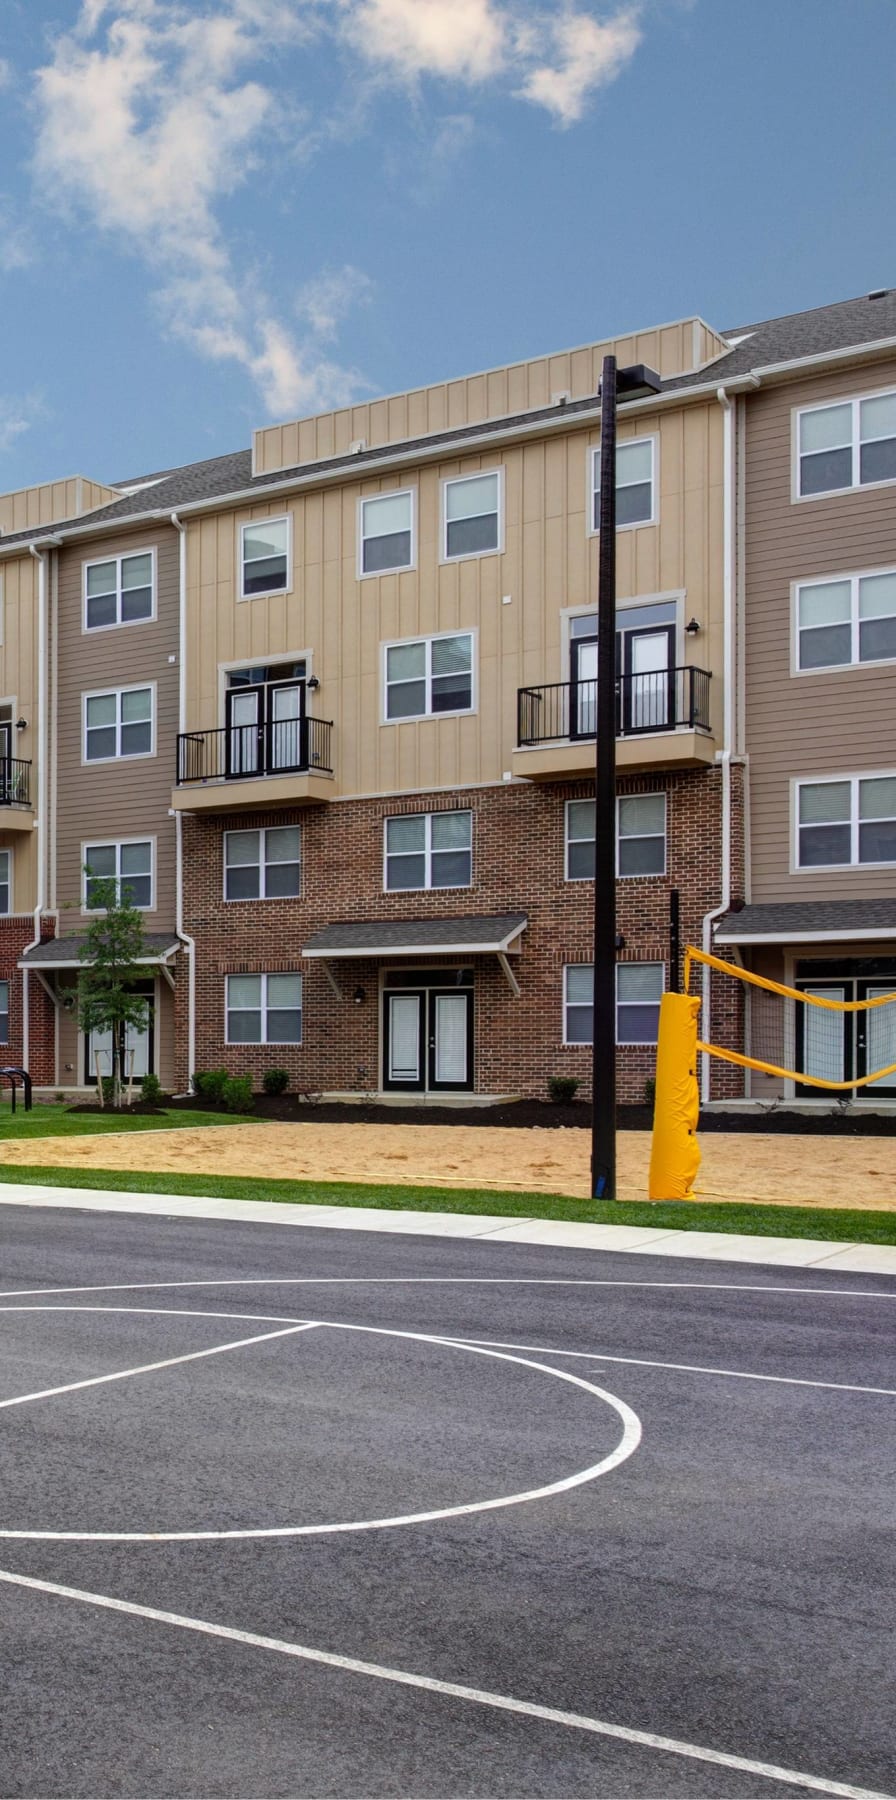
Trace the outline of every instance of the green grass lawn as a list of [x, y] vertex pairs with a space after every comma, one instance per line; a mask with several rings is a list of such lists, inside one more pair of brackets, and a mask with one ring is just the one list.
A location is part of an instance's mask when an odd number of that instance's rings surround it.
[[74, 1113], [59, 1105], [35, 1103], [30, 1113], [26, 1113], [20, 1100], [14, 1117], [8, 1104], [0, 1104], [0, 1141], [96, 1134], [101, 1133], [219, 1125], [247, 1122], [247, 1116], [173, 1109], [157, 1114]]
[[[896, 1244], [896, 1213], [854, 1210], [706, 1202], [620, 1202], [595, 1205], [563, 1196], [511, 1193], [487, 1190], [289, 1181], [227, 1176], [185, 1176], [109, 1170], [70, 1169], [0, 1164], [0, 1183], [28, 1184], [301, 1204], [480, 1214], [650, 1227], [656, 1229], [698, 1230], [874, 1244]], [[177, 1121], [212, 1122], [203, 1114], [179, 1114]]]

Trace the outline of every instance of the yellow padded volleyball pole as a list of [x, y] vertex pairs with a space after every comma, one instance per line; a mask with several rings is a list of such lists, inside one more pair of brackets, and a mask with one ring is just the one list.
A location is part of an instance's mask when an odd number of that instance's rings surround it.
[[697, 1023], [700, 1006], [699, 997], [667, 991], [661, 998], [656, 1067], [656, 1085], [648, 1196], [650, 1200], [677, 1200], [694, 1198], [693, 1185], [700, 1163], [700, 1152], [696, 1136], [699, 1113], [699, 1092], [697, 1080]]

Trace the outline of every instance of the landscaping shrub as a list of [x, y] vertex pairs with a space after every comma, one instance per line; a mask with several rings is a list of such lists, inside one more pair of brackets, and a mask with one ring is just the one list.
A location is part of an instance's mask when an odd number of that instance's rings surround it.
[[288, 1071], [280, 1069], [267, 1070], [262, 1079], [262, 1085], [265, 1094], [275, 1096], [285, 1093], [289, 1085], [289, 1075]]
[[109, 1107], [113, 1105], [114, 1095], [114, 1085], [113, 1076], [102, 1076], [102, 1090], [104, 1106]]
[[221, 1103], [225, 1098], [225, 1090], [230, 1078], [228, 1071], [222, 1068], [216, 1070], [194, 1073], [190, 1079], [195, 1094], [202, 1099], [212, 1103]]
[[161, 1083], [157, 1075], [148, 1072], [141, 1080], [140, 1088], [142, 1101], [148, 1104], [159, 1105], [164, 1097]]
[[556, 1104], [568, 1103], [573, 1100], [580, 1084], [577, 1078], [565, 1076], [551, 1076], [548, 1081], [548, 1089], [551, 1101]]
[[653, 1107], [655, 1103], [656, 1095], [656, 1078], [650, 1077], [644, 1081], [644, 1094], [645, 1102], [648, 1106]]
[[242, 1113], [251, 1111], [254, 1104], [252, 1086], [252, 1080], [250, 1075], [225, 1079], [222, 1097], [227, 1110], [234, 1113]]

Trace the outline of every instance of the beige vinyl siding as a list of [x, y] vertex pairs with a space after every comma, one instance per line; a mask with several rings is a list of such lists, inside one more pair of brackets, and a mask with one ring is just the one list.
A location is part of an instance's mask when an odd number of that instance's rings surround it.
[[111, 503], [120, 497], [117, 491], [80, 475], [52, 482], [36, 485], [0, 495], [0, 533], [9, 534], [38, 528], [80, 517], [85, 513]]
[[[146, 972], [146, 977], [155, 979], [154, 1052], [155, 1071], [168, 1092], [175, 1090], [175, 1031], [174, 994], [163, 976], [150, 968]], [[76, 1006], [70, 1009], [60, 1006], [58, 1013], [58, 1078], [61, 1088], [80, 1087], [85, 1084], [85, 1054], [84, 1037], [79, 1028]], [[59, 987], [61, 995], [75, 990], [75, 971], [65, 971], [60, 974]]]
[[[59, 553], [57, 626], [58, 638], [58, 701], [56, 906], [61, 907], [61, 932], [79, 931], [87, 922], [81, 913], [81, 843], [156, 837], [155, 910], [144, 915], [149, 930], [173, 927], [175, 916], [175, 829], [168, 812], [174, 772], [178, 721], [178, 536], [172, 529], [155, 527], [66, 546]], [[82, 694], [153, 683], [156, 687], [155, 757], [82, 764]], [[100, 631], [83, 632], [83, 563], [154, 547], [156, 552], [157, 619]]]
[[621, 365], [645, 363], [665, 378], [688, 372], [725, 351], [724, 341], [701, 320], [694, 318], [445, 382], [288, 423], [262, 428], [253, 434], [253, 471], [262, 474], [346, 453], [360, 439], [373, 448], [487, 420], [495, 420], [548, 406], [555, 395], [567, 392], [573, 400], [597, 394], [603, 356], [615, 353]]
[[896, 667], [884, 664], [792, 675], [792, 582], [896, 565], [896, 484], [795, 502], [792, 498], [792, 417], [795, 409], [896, 385], [896, 360], [759, 391], [747, 401], [745, 530], [746, 608], [746, 730], [751, 772], [752, 901], [884, 897], [896, 892], [894, 870], [874, 867], [792, 872], [791, 788], [794, 778], [896, 769]]
[[[220, 668], [310, 652], [321, 687], [309, 700], [312, 713], [334, 721], [334, 792], [346, 795], [502, 780], [516, 741], [517, 688], [567, 679], [568, 669], [561, 659], [561, 610], [593, 603], [597, 589], [598, 540], [590, 530], [589, 447], [599, 442], [597, 431], [579, 430], [507, 449], [500, 456], [469, 456], [379, 479], [369, 476], [282, 502], [216, 514], [190, 524], [188, 540], [188, 728], [211, 729], [223, 724]], [[716, 730], [721, 727], [722, 417], [718, 404], [702, 404], [621, 426], [623, 437], [656, 434], [659, 440], [660, 523], [619, 533], [619, 599], [686, 589], [685, 606], [705, 627], [700, 637], [684, 639], [686, 660], [717, 671], [711, 692]], [[382, 724], [382, 645], [387, 642], [455, 631], [475, 633], [479, 706], [470, 716]], [[504, 552], [441, 562], [441, 483], [447, 478], [503, 469]], [[416, 569], [357, 580], [358, 498], [410, 486], [417, 487], [418, 549]], [[249, 519], [281, 516], [290, 513], [293, 529], [292, 586], [283, 594], [239, 602], [238, 527]]]
[[[38, 580], [38, 563], [30, 554], [0, 563], [0, 595], [2, 599], [3, 632], [0, 647], [0, 700], [12, 703], [14, 720], [25, 718], [25, 730], [12, 732], [12, 756], [31, 763], [30, 786], [32, 808], [36, 810], [38, 737], [37, 722]], [[11, 910], [18, 914], [32, 912], [37, 900], [36, 832], [31, 831], [0, 832], [0, 847], [13, 850], [14, 874]]]

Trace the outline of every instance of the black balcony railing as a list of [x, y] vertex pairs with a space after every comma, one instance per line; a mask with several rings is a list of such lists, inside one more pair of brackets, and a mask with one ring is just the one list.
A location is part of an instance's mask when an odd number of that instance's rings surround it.
[[[622, 737], [672, 731], [680, 727], [706, 731], [710, 729], [709, 702], [710, 671], [685, 666], [616, 677], [616, 735]], [[596, 704], [596, 679], [587, 679], [518, 689], [518, 745], [525, 747], [556, 740], [595, 739]]]
[[177, 750], [177, 785], [235, 779], [263, 778], [303, 772], [332, 773], [331, 748], [332, 722], [305, 715], [300, 718], [269, 722], [263, 725], [243, 725], [179, 734]]
[[0, 759], [0, 806], [19, 806], [27, 809], [31, 805], [30, 790], [31, 762], [10, 758]]

